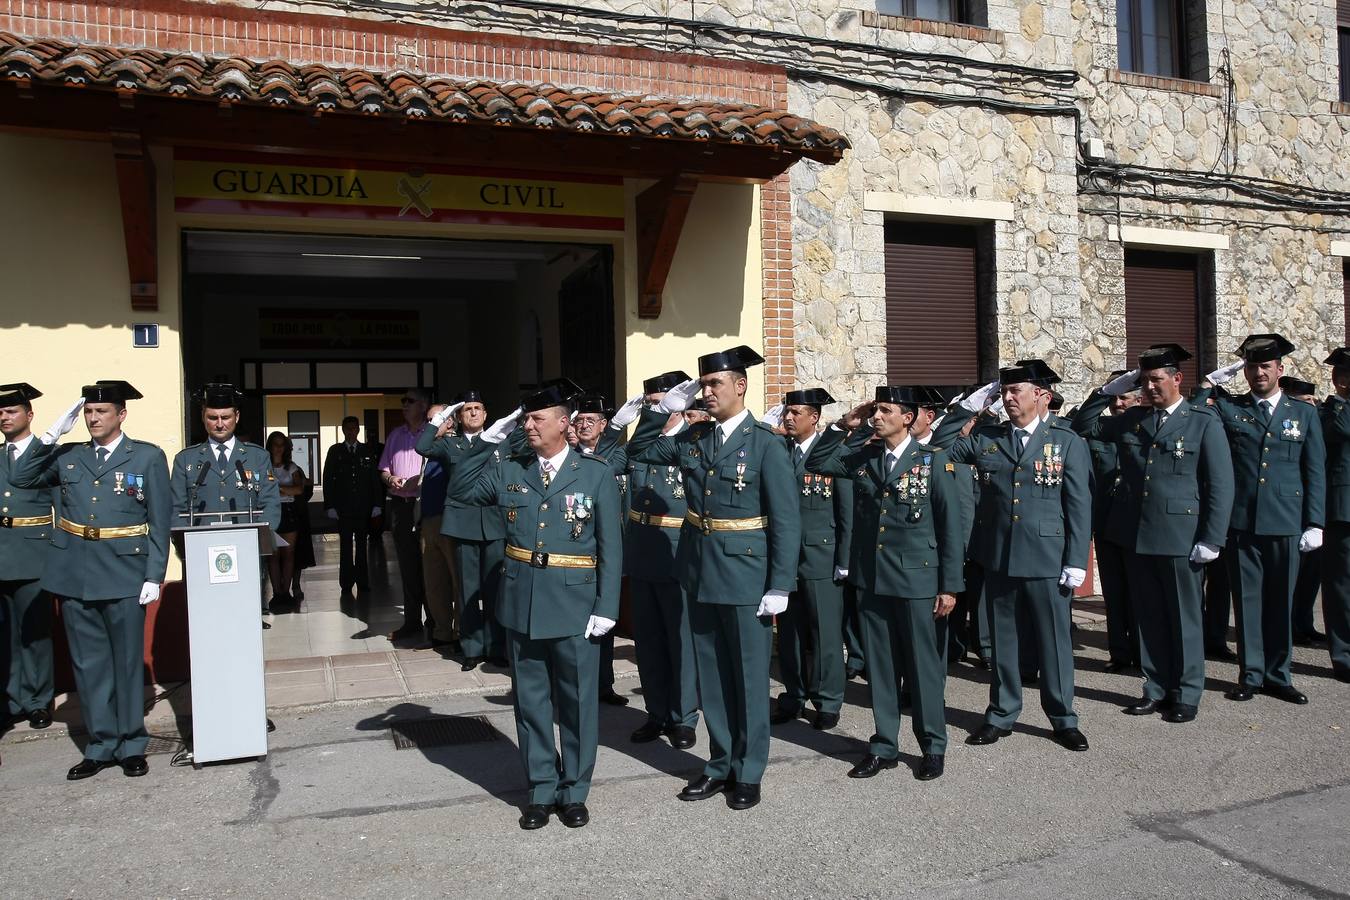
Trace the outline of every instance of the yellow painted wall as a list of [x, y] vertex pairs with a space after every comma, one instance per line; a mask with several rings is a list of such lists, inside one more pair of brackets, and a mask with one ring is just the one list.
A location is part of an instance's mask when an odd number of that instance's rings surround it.
[[[288, 432], [288, 414], [293, 410], [318, 410], [320, 418], [319, 443], [318, 453], [321, 461], [330, 446], [342, 440], [340, 427], [342, 419], [349, 415], [355, 415], [360, 419], [365, 409], [401, 410], [401, 392], [393, 395], [366, 394], [326, 395], [273, 395], [265, 398], [265, 432], [260, 437], [260, 443], [274, 431]], [[382, 442], [386, 436], [383, 432], [378, 437]]]

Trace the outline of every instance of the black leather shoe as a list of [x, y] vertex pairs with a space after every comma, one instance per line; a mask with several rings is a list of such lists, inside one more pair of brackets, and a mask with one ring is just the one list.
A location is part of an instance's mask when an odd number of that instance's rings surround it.
[[608, 705], [617, 706], [627, 706], [629, 702], [627, 698], [611, 690], [599, 694], [599, 701]]
[[1225, 698], [1232, 701], [1241, 702], [1249, 701], [1253, 699], [1255, 695], [1255, 691], [1251, 688], [1241, 685], [1236, 688], [1225, 693]]
[[1293, 636], [1293, 643], [1298, 646], [1305, 647], [1311, 647], [1320, 645], [1327, 639], [1325, 634], [1314, 629], [1304, 632], [1296, 632]]
[[899, 705], [901, 709], [912, 709], [912, 694], [908, 691], [902, 691], [899, 696]]
[[52, 724], [52, 718], [50, 712], [44, 708], [29, 711], [27, 715], [29, 727], [36, 729], [44, 729], [48, 727]]
[[1308, 697], [1291, 685], [1277, 685], [1265, 684], [1259, 691], [1264, 694], [1297, 705], [1307, 705]]
[[569, 828], [577, 828], [584, 827], [589, 821], [589, 813], [584, 803], [569, 803], [559, 807], [559, 817], [562, 824]]
[[731, 781], [723, 779], [715, 779], [706, 775], [702, 775], [682, 789], [678, 795], [678, 799], [689, 801], [703, 800], [721, 793], [733, 786]]
[[692, 748], [696, 743], [696, 733], [694, 727], [680, 725], [671, 727], [665, 730], [672, 748], [682, 750]]
[[466, 657], [461, 666], [461, 671], [467, 672], [473, 670], [484, 661], [483, 657], [473, 656], [475, 657]]
[[549, 823], [550, 807], [538, 804], [530, 804], [524, 810], [518, 821], [521, 829], [526, 830], [533, 830], [541, 828]]
[[865, 680], [864, 671], [863, 669], [848, 669], [846, 672], [846, 680], [862, 679]]
[[1054, 731], [1054, 737], [1056, 741], [1067, 749], [1073, 751], [1085, 751], [1089, 749], [1088, 741], [1078, 728], [1066, 728]]
[[977, 731], [966, 738], [965, 743], [969, 745], [986, 745], [996, 743], [999, 739], [1011, 735], [1011, 730], [998, 727], [986, 722]]
[[921, 762], [915, 773], [915, 779], [922, 781], [929, 781], [941, 777], [944, 771], [944, 754], [931, 754], [925, 753]]
[[813, 729], [821, 731], [827, 731], [837, 727], [840, 717], [838, 713], [829, 713], [822, 711], [818, 711], [813, 724]]
[[400, 641], [421, 640], [425, 639], [425, 631], [424, 627], [420, 625], [414, 626], [409, 624], [399, 628], [389, 634], [388, 638], [391, 642]]
[[800, 714], [800, 710], [787, 710], [781, 707], [775, 707], [770, 716], [770, 721], [771, 725], [781, 725], [793, 721], [798, 718]]
[[148, 774], [148, 764], [144, 756], [138, 755], [134, 756], [129, 756], [119, 761], [124, 773], [128, 777], [140, 777]]
[[1104, 672], [1111, 674], [1116, 674], [1121, 672], [1125, 672], [1133, 668], [1134, 664], [1126, 660], [1111, 659], [1104, 665]]
[[1217, 661], [1232, 662], [1236, 662], [1238, 658], [1236, 653], [1230, 649], [1225, 644], [1206, 648], [1205, 653], [1206, 659]]
[[633, 743], [647, 743], [657, 740], [666, 730], [660, 723], [649, 720], [630, 734], [630, 741]]
[[993, 666], [991, 661], [988, 657], [982, 656], [978, 656], [975, 665], [979, 668], [986, 671], [992, 671]]
[[85, 758], [67, 772], [67, 779], [73, 781], [92, 777], [104, 769], [112, 767], [117, 764], [110, 760], [93, 760]]
[[727, 801], [728, 807], [734, 810], [743, 810], [751, 808], [759, 804], [760, 800], [760, 784], [747, 784], [737, 783], [729, 793]]
[[849, 778], [871, 778], [883, 770], [896, 768], [898, 764], [898, 759], [885, 759], [872, 754], [868, 754], [847, 773]]
[[1135, 703], [1124, 708], [1123, 712], [1128, 715], [1135, 716], [1141, 716], [1150, 715], [1159, 711], [1164, 705], [1162, 701], [1152, 698], [1144, 697]]
[[1163, 721], [1171, 723], [1184, 723], [1193, 721], [1197, 715], [1197, 707], [1192, 705], [1186, 704], [1176, 703], [1169, 709], [1163, 713], [1162, 717]]

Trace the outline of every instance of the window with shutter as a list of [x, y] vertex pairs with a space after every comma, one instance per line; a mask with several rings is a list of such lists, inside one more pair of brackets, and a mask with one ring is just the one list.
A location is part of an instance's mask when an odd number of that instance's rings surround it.
[[[1344, 21], [1338, 31], [1338, 48], [1340, 79], [1340, 85], [1339, 96], [1342, 101], [1350, 102], [1350, 21]], [[1346, 5], [1350, 5], [1350, 0], [1346, 0]], [[1345, 14], [1350, 16], [1350, 11]]]
[[1346, 345], [1350, 346], [1350, 259], [1343, 260], [1343, 302], [1346, 331]]
[[890, 384], [967, 384], [977, 382], [980, 372], [978, 233], [975, 227], [923, 222], [888, 223], [885, 250], [887, 377]]
[[1140, 352], [1154, 343], [1178, 343], [1195, 357], [1183, 365], [1183, 391], [1188, 393], [1197, 383], [1199, 360], [1204, 358], [1200, 344], [1200, 256], [1193, 254], [1132, 250], [1127, 249], [1125, 257], [1127, 368], [1134, 365]]

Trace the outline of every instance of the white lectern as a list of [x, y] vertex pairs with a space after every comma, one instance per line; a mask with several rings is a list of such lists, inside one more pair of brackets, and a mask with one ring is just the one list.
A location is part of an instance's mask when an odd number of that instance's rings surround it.
[[267, 726], [261, 620], [261, 558], [273, 552], [272, 532], [265, 522], [219, 522], [174, 528], [173, 538], [184, 560], [189, 625], [194, 766], [213, 761], [263, 757], [267, 752]]

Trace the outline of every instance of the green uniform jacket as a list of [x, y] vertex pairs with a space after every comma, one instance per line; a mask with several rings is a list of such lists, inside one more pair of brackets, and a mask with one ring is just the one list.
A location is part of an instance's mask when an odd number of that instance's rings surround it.
[[[963, 463], [955, 463], [948, 459], [951, 469], [944, 465], [940, 474], [947, 476], [953, 483], [957, 492], [963, 541], [963, 554], [968, 550], [974, 526], [978, 497], [978, 473], [973, 466]], [[945, 448], [935, 443], [931, 436], [926, 446], [932, 450], [941, 450], [945, 453]]]
[[1230, 529], [1260, 535], [1298, 535], [1308, 528], [1323, 526], [1327, 483], [1325, 477], [1326, 455], [1318, 409], [1283, 393], [1267, 427], [1253, 394], [1230, 396], [1209, 389], [1198, 391], [1194, 403], [1202, 403], [1211, 396], [1230, 444], [1236, 490], [1230, 522]]
[[[833, 579], [835, 568], [848, 569], [850, 564], [853, 520], [853, 497], [852, 484], [846, 473], [840, 478], [834, 473], [808, 472], [804, 458], [798, 460], [794, 443], [789, 440], [787, 445], [793, 466], [801, 519], [801, 550], [797, 576], [807, 580]], [[818, 434], [814, 443], [823, 439]]]
[[[12, 481], [8, 448], [0, 443], [0, 491], [3, 495], [0, 505], [0, 580], [29, 581], [42, 577], [48, 548], [54, 529], [50, 521], [45, 525], [11, 527], [7, 524], [11, 518], [44, 517], [50, 519], [52, 512], [52, 492], [49, 487], [20, 488]], [[42, 444], [35, 436], [25, 451], [24, 457]]]
[[907, 598], [931, 598], [940, 593], [957, 593], [964, 590], [965, 530], [962, 519], [960, 490], [956, 478], [956, 465], [948, 461], [944, 451], [911, 440], [901, 459], [888, 475], [885, 470], [885, 445], [879, 441], [868, 441], [872, 428], [863, 425], [840, 444], [838, 429], [826, 430], [833, 453], [825, 459], [814, 453], [807, 460], [808, 468], [842, 478], [851, 478], [858, 503], [854, 529], [855, 556], [860, 567], [859, 583], [874, 594]]
[[1350, 522], [1350, 402], [1337, 396], [1332, 396], [1325, 401], [1320, 410], [1320, 417], [1325, 439], [1327, 456], [1326, 471], [1327, 494], [1325, 519], [1327, 523], [1337, 523]]
[[147, 535], [88, 540], [55, 528], [41, 585], [45, 590], [62, 597], [94, 601], [138, 597], [144, 582], [162, 583], [166, 572], [172, 519], [172, 500], [165, 454], [158, 446], [124, 436], [101, 470], [91, 442], [48, 446], [36, 441], [19, 460], [10, 480], [22, 487], [60, 486], [54, 497], [56, 514], [77, 524], [102, 528], [149, 525]]
[[378, 470], [378, 456], [369, 444], [357, 442], [354, 453], [348, 451], [344, 441], [329, 447], [326, 455], [322, 477], [325, 510], [336, 510], [340, 519], [355, 520], [369, 519], [375, 506], [384, 506], [385, 489]]
[[[528, 562], [505, 558], [502, 594], [496, 605], [496, 616], [503, 626], [536, 640], [583, 635], [590, 615], [618, 620], [622, 572], [622, 542], [617, 484], [604, 460], [570, 450], [546, 489], [540, 479], [538, 457], [531, 451], [496, 461], [496, 445], [479, 440], [457, 463], [451, 475], [447, 496], [463, 504], [493, 504], [503, 524], [507, 544], [535, 553], [591, 556], [597, 565], [583, 568], [552, 566], [537, 568]], [[568, 520], [569, 512], [584, 508], [587, 514]]]
[[1100, 414], [1110, 405], [1111, 397], [1099, 391], [1087, 399], [1074, 418], [1074, 429], [1086, 438], [1111, 442], [1117, 449], [1119, 472], [1105, 527], [1108, 541], [1143, 555], [1188, 556], [1197, 541], [1222, 546], [1226, 539], [1235, 490], [1231, 455], [1221, 423], [1205, 405], [1182, 403], [1155, 435], [1154, 431], [1155, 409], [1150, 406], [1135, 406], [1107, 419]]
[[1105, 539], [1111, 503], [1115, 492], [1119, 468], [1116, 446], [1113, 442], [1091, 438], [1084, 435], [1092, 461], [1093, 533], [1099, 539]]
[[[270, 454], [260, 446], [237, 440], [223, 474], [208, 441], [181, 450], [174, 458], [171, 477], [174, 521], [174, 526], [186, 526], [190, 523], [183, 515], [187, 513], [190, 498], [195, 500], [194, 513], [245, 512], [252, 508], [261, 512], [258, 521], [266, 522], [274, 531], [281, 521], [281, 499], [272, 468]], [[239, 475], [235, 462], [241, 462], [251, 486], [247, 488]], [[200, 487], [195, 486], [204, 466], [208, 472]], [[225, 520], [242, 523], [248, 520], [241, 516]]]
[[[484, 505], [459, 502], [452, 498], [447, 487], [447, 497], [442, 519], [441, 533], [460, 540], [489, 541], [502, 539], [506, 534], [501, 514], [491, 503]], [[449, 434], [437, 441], [435, 435], [437, 430], [428, 423], [419, 434], [416, 446], [417, 452], [424, 457], [438, 460], [452, 479], [455, 465], [472, 449], [480, 443], [481, 439], [471, 440], [465, 436]]]
[[703, 533], [690, 522], [682, 526], [675, 567], [682, 585], [691, 597], [705, 603], [732, 605], [758, 605], [768, 590], [791, 591], [796, 587], [801, 535], [801, 525], [792, 465], [782, 438], [748, 414], [713, 457], [713, 422], [698, 423], [670, 437], [660, 434], [669, 416], [647, 409], [627, 447], [629, 458], [657, 466], [677, 465], [681, 470], [688, 507], [694, 514], [719, 519], [769, 518], [764, 529]]
[[[625, 477], [627, 509], [643, 516], [658, 516], [683, 521], [687, 510], [683, 477], [679, 466], [648, 464], [632, 459], [626, 446], [615, 451], [608, 457], [619, 473]], [[624, 575], [651, 581], [676, 581], [675, 564], [682, 526], [669, 527], [648, 523], [630, 521], [626, 525], [624, 545]]]
[[[931, 443], [948, 447], [949, 461], [974, 465], [981, 481], [975, 528], [969, 556], [988, 571], [1015, 578], [1058, 578], [1063, 567], [1087, 568], [1091, 526], [1090, 461], [1084, 440], [1054, 416], [1037, 426], [1023, 452], [1016, 448], [1010, 422], [977, 427], [966, 437], [956, 438], [968, 418], [954, 412], [944, 418]], [[1057, 481], [1043, 484], [1048, 463]], [[1041, 462], [1042, 472], [1038, 479], [1035, 464]]]

